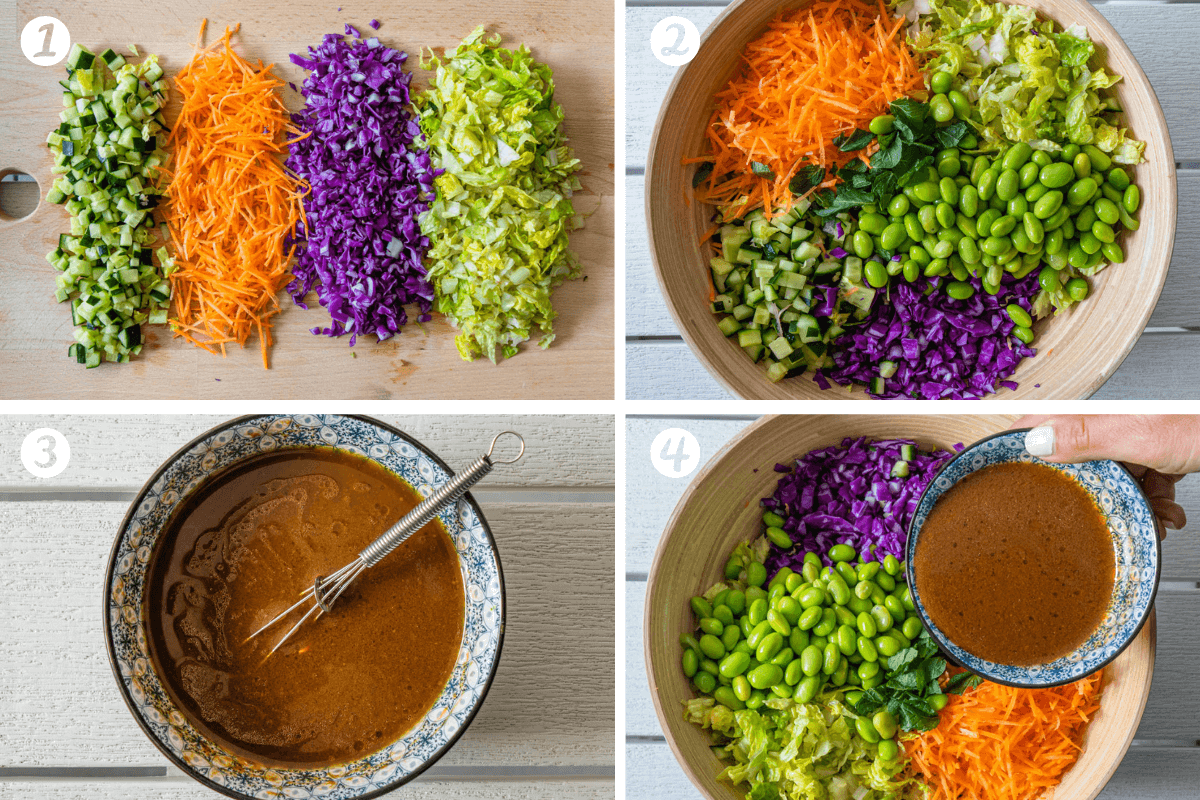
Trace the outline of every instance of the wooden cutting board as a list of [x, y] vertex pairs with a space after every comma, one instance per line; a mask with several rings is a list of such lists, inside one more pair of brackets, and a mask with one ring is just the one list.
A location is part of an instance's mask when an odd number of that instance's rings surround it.
[[[339, 0], [148, 1], [17, 0], [16, 29], [3, 32], [0, 65], [6, 88], [0, 98], [0, 172], [24, 171], [38, 180], [42, 201], [30, 217], [0, 220], [0, 398], [213, 399], [436, 399], [612, 399], [614, 391], [614, 15], [612, 4], [572, 0], [521, 0], [491, 5], [458, 0], [423, 0], [402, 4]], [[350, 349], [347, 338], [314, 337], [308, 329], [329, 324], [328, 313], [310, 296], [309, 310], [300, 309], [281, 291], [270, 370], [262, 368], [257, 338], [223, 358], [171, 337], [168, 326], [145, 326], [146, 347], [134, 361], [86, 370], [65, 355], [73, 336], [69, 305], [54, 301], [55, 269], [43, 258], [70, 224], [64, 208], [43, 201], [52, 181], [52, 157], [44, 142], [60, 113], [62, 65], [36, 67], [18, 50], [18, 36], [27, 21], [44, 14], [62, 20], [75, 40], [97, 53], [108, 46], [126, 53], [131, 42], [143, 53], [156, 53], [169, 77], [190, 60], [202, 18], [209, 18], [208, 44], [228, 25], [242, 24], [234, 46], [246, 59], [274, 63], [276, 76], [300, 86], [306, 73], [289, 62], [289, 53], [304, 53], [327, 33], [342, 33], [347, 23], [408, 54], [415, 87], [424, 86], [428, 73], [417, 68], [421, 48], [450, 49], [480, 24], [503, 36], [506, 47], [524, 43], [555, 71], [556, 99], [564, 108], [566, 132], [583, 168], [575, 209], [588, 216], [570, 240], [588, 276], [559, 287], [554, 295], [556, 341], [547, 351], [527, 342], [520, 354], [495, 366], [485, 359], [464, 363], [454, 347], [455, 329], [441, 314], [422, 326], [410, 322], [400, 334], [381, 344], [367, 336]], [[302, 95], [287, 89], [283, 100], [292, 111], [304, 105]], [[367, 26], [376, 17], [383, 24], [377, 33]]]

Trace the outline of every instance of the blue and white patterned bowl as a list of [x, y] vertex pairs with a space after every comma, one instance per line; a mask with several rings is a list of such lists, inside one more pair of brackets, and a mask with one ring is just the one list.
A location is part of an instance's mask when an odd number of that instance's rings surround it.
[[124, 519], [111, 554], [105, 585], [104, 618], [110, 660], [122, 697], [148, 737], [170, 760], [205, 786], [235, 798], [327, 798], [331, 800], [375, 797], [406, 783], [440, 758], [460, 737], [480, 707], [491, 685], [501, 652], [505, 618], [504, 582], [498, 551], [484, 516], [470, 494], [439, 516], [456, 546], [464, 583], [466, 615], [462, 645], [453, 672], [436, 703], [419, 724], [397, 741], [362, 759], [325, 769], [275, 769], [234, 755], [203, 736], [173, 704], [154, 671], [148, 652], [142, 597], [144, 583], [155, 542], [174, 509], [213, 474], [255, 454], [285, 448], [330, 447], [367, 457], [401, 477], [425, 497], [454, 474], [438, 457], [414, 439], [376, 420], [352, 416], [270, 415], [236, 419], [214, 428], [185, 446], [156, 471], [137, 496]]
[[[1022, 687], [1049, 687], [1079, 680], [1110, 663], [1132, 642], [1151, 613], [1161, 568], [1161, 547], [1153, 512], [1139, 484], [1123, 466], [1110, 460], [1070, 464], [1051, 464], [1028, 454], [1024, 448], [1025, 429], [1006, 431], [981, 440], [949, 460], [923, 493], [909, 527], [906, 553], [908, 578], [918, 615], [950, 659], [993, 682]], [[998, 664], [978, 658], [950, 642], [925, 613], [913, 574], [913, 556], [922, 526], [941, 495], [967, 475], [990, 465], [1015, 461], [1043, 463], [1074, 478], [1093, 499], [1104, 514], [1117, 559], [1113, 595], [1102, 623], [1093, 635], [1075, 651], [1048, 664], [1026, 667]]]

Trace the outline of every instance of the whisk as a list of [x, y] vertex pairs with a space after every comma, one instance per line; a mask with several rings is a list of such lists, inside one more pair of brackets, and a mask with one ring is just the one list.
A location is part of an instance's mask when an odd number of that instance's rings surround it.
[[[523, 455], [525, 450], [524, 438], [512, 431], [503, 431], [494, 437], [488, 451], [464, 471], [456, 475], [440, 487], [358, 554], [356, 558], [329, 576], [317, 576], [313, 585], [302, 593], [300, 600], [247, 637], [248, 641], [287, 617], [307, 603], [313, 603], [296, 624], [274, 645], [268, 656], [277, 650], [311, 617], [315, 619], [331, 611], [332, 605], [345, 590], [362, 572], [378, 563], [447, 506], [455, 502], [474, 484], [491, 472], [495, 465], [516, 463]], [[491, 458], [498, 440], [505, 435], [515, 436], [520, 443], [520, 452], [511, 460], [498, 460]]]

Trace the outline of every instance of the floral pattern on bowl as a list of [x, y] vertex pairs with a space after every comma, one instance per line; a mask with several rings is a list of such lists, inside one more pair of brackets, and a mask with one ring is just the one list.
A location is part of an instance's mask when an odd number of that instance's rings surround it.
[[368, 457], [404, 479], [424, 498], [453, 475], [445, 464], [420, 443], [376, 421], [358, 417], [318, 415], [269, 415], [232, 420], [206, 433], [172, 456], [141, 490], [124, 519], [110, 558], [105, 600], [105, 621], [110, 660], [126, 703], [152, 741], [177, 765], [211, 788], [236, 798], [325, 798], [335, 800], [375, 796], [407, 782], [439, 758], [461, 736], [485, 697], [496, 669], [503, 641], [505, 610], [503, 576], [496, 546], [482, 513], [469, 494], [439, 516], [456, 547], [464, 582], [465, 617], [463, 641], [454, 669], [439, 699], [418, 725], [387, 747], [354, 762], [323, 769], [271, 769], [226, 751], [196, 730], [172, 703], [151, 666], [142, 611], [143, 585], [154, 544], [175, 507], [211, 475], [253, 454], [285, 448], [331, 447]]
[[[979, 441], [947, 462], [922, 495], [911, 521], [907, 541], [908, 580], [919, 616], [946, 654], [955, 662], [995, 682], [1024, 687], [1042, 687], [1058, 685], [1078, 680], [1110, 663], [1135, 638], [1151, 611], [1158, 584], [1161, 562], [1161, 546], [1152, 509], [1137, 482], [1125, 468], [1114, 461], [1094, 461], [1077, 464], [1052, 464], [1030, 455], [1024, 448], [1025, 430], [1010, 430]], [[1028, 667], [999, 664], [981, 659], [952, 644], [926, 615], [912, 573], [913, 554], [921, 528], [939, 497], [967, 475], [991, 464], [1018, 462], [1038, 462], [1071, 476], [1094, 500], [1105, 516], [1116, 556], [1116, 570], [1113, 596], [1102, 623], [1088, 640], [1073, 652], [1047, 664]]]

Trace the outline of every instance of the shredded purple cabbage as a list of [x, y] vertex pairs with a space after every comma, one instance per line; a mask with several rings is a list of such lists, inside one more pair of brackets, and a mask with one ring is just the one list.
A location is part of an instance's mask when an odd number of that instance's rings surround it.
[[773, 544], [764, 562], [770, 577], [785, 565], [799, 573], [806, 552], [815, 552], [828, 565], [827, 553], [833, 545], [843, 543], [852, 546], [861, 556], [873, 545], [876, 561], [890, 554], [903, 561], [909, 523], [923, 491], [953, 453], [942, 451], [927, 453], [919, 451], [909, 463], [908, 477], [891, 477], [903, 445], [917, 445], [914, 441], [903, 439], [877, 440], [847, 438], [837, 445], [815, 450], [797, 459], [792, 466], [777, 464], [775, 470], [781, 474], [774, 496], [762, 499], [761, 506], [785, 518], [784, 526], [796, 547], [784, 551]]
[[[1036, 271], [1018, 281], [1005, 274], [998, 295], [988, 295], [977, 278], [970, 279], [977, 292], [970, 300], [954, 300], [936, 289], [941, 278], [923, 279], [914, 284], [892, 284], [890, 298], [880, 290], [864, 323], [849, 328], [829, 349], [835, 365], [814, 375], [814, 380], [822, 389], [830, 387], [828, 379], [841, 385], [867, 384], [880, 374], [880, 361], [892, 361], [898, 365], [894, 375], [886, 379], [881, 397], [976, 399], [995, 392], [1001, 387], [1016, 389], [1019, 384], [1009, 379], [1023, 358], [1035, 356], [1036, 350], [1009, 336], [1015, 326], [1004, 309], [1013, 302], [1028, 311], [1039, 289]], [[926, 286], [936, 287], [934, 292], [926, 294]]]
[[411, 75], [402, 69], [408, 55], [379, 44], [377, 39], [361, 41], [357, 30], [346, 24], [346, 35], [355, 38], [350, 42], [337, 34], [327, 34], [317, 49], [309, 48], [308, 57], [292, 54], [290, 60], [310, 73], [301, 87], [307, 104], [291, 120], [308, 137], [292, 144], [286, 165], [312, 187], [304, 202], [308, 229], [299, 226], [288, 242], [297, 246], [292, 283], [287, 288], [297, 306], [307, 308], [302, 298], [315, 286], [320, 304], [328, 310], [333, 324], [311, 331], [333, 337], [349, 333], [351, 347], [360, 335], [375, 334], [380, 342], [391, 337], [408, 321], [403, 304], [417, 302], [421, 321], [429, 321], [433, 295], [421, 260], [430, 243], [420, 232], [418, 218], [428, 207], [436, 174], [418, 124], [409, 111]]

